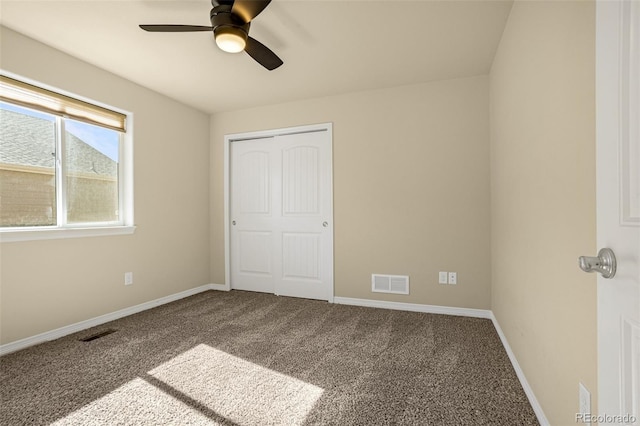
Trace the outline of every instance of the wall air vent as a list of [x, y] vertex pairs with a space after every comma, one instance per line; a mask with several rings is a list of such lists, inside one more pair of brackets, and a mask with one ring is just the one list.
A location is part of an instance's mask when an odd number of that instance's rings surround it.
[[390, 275], [372, 274], [372, 292], [403, 294], [409, 294], [409, 276]]

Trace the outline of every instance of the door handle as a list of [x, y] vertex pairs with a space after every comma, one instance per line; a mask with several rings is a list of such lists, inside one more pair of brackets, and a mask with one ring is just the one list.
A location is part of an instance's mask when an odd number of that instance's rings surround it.
[[323, 227], [328, 227], [328, 222], [326, 221], [325, 220], [322, 224]]
[[602, 248], [598, 253], [597, 257], [580, 256], [578, 260], [581, 269], [586, 272], [598, 272], [605, 278], [609, 279], [614, 277], [616, 272], [616, 260], [614, 252], [608, 248]]

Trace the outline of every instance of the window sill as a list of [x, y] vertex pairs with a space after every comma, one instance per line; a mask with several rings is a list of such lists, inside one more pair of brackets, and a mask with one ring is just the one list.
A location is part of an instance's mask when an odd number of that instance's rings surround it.
[[121, 235], [129, 235], [135, 233], [136, 226], [109, 226], [107, 227], [64, 228], [51, 228], [39, 229], [35, 228], [15, 229], [8, 229], [0, 230], [0, 243], [41, 240], [60, 239], [90, 237], [95, 237]]

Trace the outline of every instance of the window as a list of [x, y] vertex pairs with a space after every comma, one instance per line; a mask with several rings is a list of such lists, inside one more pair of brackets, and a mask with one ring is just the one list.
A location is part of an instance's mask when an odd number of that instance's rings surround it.
[[132, 232], [132, 215], [130, 141], [126, 132], [127, 115], [94, 104], [0, 75], [0, 237], [5, 241]]

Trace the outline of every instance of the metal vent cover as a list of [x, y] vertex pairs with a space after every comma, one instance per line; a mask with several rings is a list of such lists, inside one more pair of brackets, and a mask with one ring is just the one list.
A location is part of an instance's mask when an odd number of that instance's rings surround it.
[[372, 274], [372, 292], [403, 294], [409, 294], [409, 276], [394, 275]]

